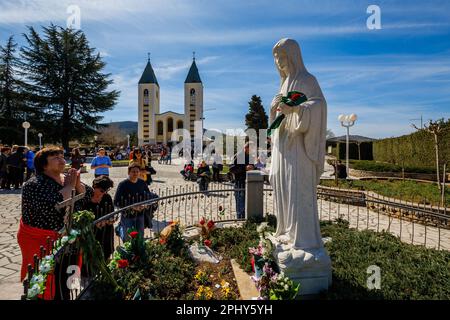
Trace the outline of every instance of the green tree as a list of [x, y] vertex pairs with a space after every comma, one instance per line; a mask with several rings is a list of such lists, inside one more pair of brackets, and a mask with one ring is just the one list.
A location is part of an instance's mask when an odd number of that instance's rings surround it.
[[268, 117], [261, 102], [261, 98], [256, 95], [251, 96], [251, 101], [249, 101], [249, 111], [245, 117], [245, 124], [247, 127], [247, 129], [255, 129], [257, 133], [259, 140], [259, 129], [268, 129]]
[[10, 36], [5, 46], [4, 47], [0, 46], [0, 117], [2, 120], [0, 123], [0, 136], [3, 143], [13, 144], [23, 141], [23, 130], [21, 130], [21, 124], [24, 119], [24, 113], [27, 111], [25, 107], [25, 99], [23, 92], [24, 83], [19, 79], [18, 67], [20, 62], [18, 58], [15, 54], [17, 45], [14, 41], [13, 36]]
[[112, 84], [109, 74], [102, 72], [105, 66], [99, 53], [95, 53], [95, 49], [90, 47], [87, 39], [83, 31], [51, 25], [43, 28], [43, 36], [39, 35], [33, 27], [28, 27], [28, 34], [24, 34], [27, 45], [21, 49], [23, 75], [27, 78], [30, 90], [30, 98], [39, 121], [39, 125], [44, 129], [49, 139], [55, 142], [61, 142], [64, 148], [68, 149], [70, 140], [75, 139], [79, 140], [98, 133], [98, 129], [103, 126], [98, 123], [103, 119], [97, 114], [112, 109], [119, 95], [118, 91], [108, 91], [108, 86]]
[[440, 179], [441, 179], [440, 172], [440, 164], [443, 163], [442, 158], [440, 158], [440, 151], [442, 144], [442, 139], [446, 131], [450, 129], [450, 126], [445, 122], [444, 118], [435, 121], [429, 120], [429, 124], [424, 126], [424, 128], [417, 128], [414, 124], [413, 127], [418, 130], [424, 131], [432, 135], [434, 139], [435, 155], [436, 166], [437, 182], [440, 191], [442, 191], [442, 187]]

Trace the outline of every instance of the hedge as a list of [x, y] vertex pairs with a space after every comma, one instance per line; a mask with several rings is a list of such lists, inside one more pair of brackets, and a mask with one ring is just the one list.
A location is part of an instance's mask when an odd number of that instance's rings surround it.
[[[393, 138], [389, 138], [376, 141], [373, 144], [373, 152], [374, 160], [408, 167], [435, 167], [435, 155], [434, 138], [432, 134], [422, 130], [420, 130], [411, 134]], [[450, 161], [450, 130], [447, 130], [443, 135], [440, 142], [440, 154], [441, 164]], [[447, 121], [447, 126], [450, 126], [450, 121]]]
[[[380, 172], [402, 172], [402, 166], [394, 164], [388, 163], [383, 163], [374, 161], [360, 160], [362, 161], [354, 160], [350, 160], [349, 162], [352, 169], [367, 171]], [[436, 173], [435, 167], [413, 166], [404, 166], [404, 173], [421, 173], [432, 174]]]

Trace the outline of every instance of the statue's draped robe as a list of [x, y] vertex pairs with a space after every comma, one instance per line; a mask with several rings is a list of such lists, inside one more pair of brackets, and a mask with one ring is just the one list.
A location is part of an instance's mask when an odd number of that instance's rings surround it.
[[[309, 99], [299, 107], [293, 107], [293, 112], [287, 114], [280, 127], [275, 132], [272, 139], [272, 152], [270, 182], [273, 188], [276, 206], [277, 222], [276, 236], [289, 236], [294, 248], [302, 249], [323, 247], [320, 229], [317, 205], [317, 186], [324, 168], [327, 105], [325, 99], [315, 77], [308, 73], [303, 64], [300, 50], [298, 46], [287, 46], [287, 51], [290, 72], [281, 85], [280, 92], [285, 97], [289, 91], [302, 91]], [[276, 110], [272, 110], [270, 116], [272, 122], [278, 114]]]

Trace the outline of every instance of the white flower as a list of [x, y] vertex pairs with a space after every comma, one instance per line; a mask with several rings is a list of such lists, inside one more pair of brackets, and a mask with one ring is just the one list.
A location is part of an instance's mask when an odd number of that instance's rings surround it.
[[261, 223], [257, 228], [257, 232], [259, 233], [261, 233], [265, 232], [266, 228], [267, 230], [268, 224], [267, 222], [265, 222]]
[[286, 285], [284, 285], [284, 289], [287, 290], [289, 289], [289, 287], [286, 283]]
[[44, 282], [44, 278], [43, 275], [39, 274], [40, 275], [34, 275], [31, 280], [31, 283], [34, 284], [42, 284]]
[[215, 286], [218, 290], [221, 286], [219, 284], [216, 284]]
[[39, 271], [44, 274], [46, 274], [51, 270], [51, 266], [50, 263], [46, 262], [43, 261], [40, 265], [39, 267]]
[[34, 284], [28, 291], [28, 298], [33, 298], [39, 294], [40, 294], [41, 290], [40, 286], [38, 284]]

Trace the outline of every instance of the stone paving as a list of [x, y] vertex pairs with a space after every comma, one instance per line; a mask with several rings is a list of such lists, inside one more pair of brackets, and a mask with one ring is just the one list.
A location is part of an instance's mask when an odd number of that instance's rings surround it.
[[[351, 227], [361, 229], [369, 229], [377, 231], [386, 230], [400, 237], [402, 241], [415, 244], [421, 244], [431, 248], [438, 248], [438, 242], [440, 238], [440, 249], [450, 250], [450, 230], [433, 228], [389, 217], [361, 207], [341, 205], [319, 199], [319, 212], [321, 220], [334, 220], [339, 217], [349, 221]], [[22, 286], [19, 280], [19, 273], [21, 265], [21, 254], [16, 239], [21, 207], [20, 191], [0, 192], [0, 299], [19, 299], [22, 292]], [[232, 190], [218, 193], [211, 192], [209, 196], [202, 195], [180, 196], [166, 200], [160, 203], [158, 210], [155, 214], [155, 218], [158, 222], [179, 219], [187, 225], [193, 224], [204, 214], [216, 220], [235, 219], [235, 204]], [[160, 197], [198, 191], [196, 183], [184, 181], [179, 173], [183, 165], [174, 160], [172, 165], [161, 165], [154, 161], [153, 165], [157, 173], [151, 187]], [[114, 195], [118, 183], [127, 177], [127, 167], [112, 168], [109, 174], [115, 185], [110, 194]], [[273, 198], [270, 192], [265, 192], [264, 201], [264, 212], [273, 213]], [[90, 185], [93, 179], [93, 172], [89, 169], [87, 173], [82, 175], [82, 181]], [[232, 185], [222, 184], [210, 184], [210, 190], [232, 189]], [[327, 166], [324, 176], [330, 177], [331, 167]], [[219, 215], [219, 206], [222, 210], [223, 215]], [[161, 226], [157, 224], [153, 229], [157, 229]]]

